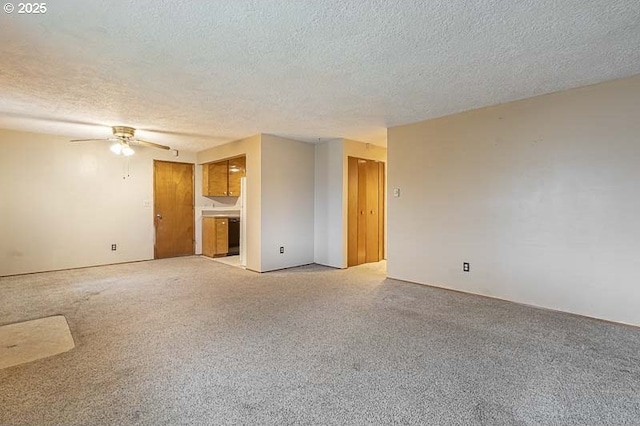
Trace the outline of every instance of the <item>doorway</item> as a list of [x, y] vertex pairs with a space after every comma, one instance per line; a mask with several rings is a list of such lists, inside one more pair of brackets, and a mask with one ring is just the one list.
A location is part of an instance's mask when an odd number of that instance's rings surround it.
[[348, 262], [348, 266], [353, 266], [365, 263], [376, 262], [384, 260], [384, 211], [385, 189], [385, 162], [352, 157], [348, 157]]
[[190, 255], [195, 254], [194, 199], [194, 164], [154, 160], [154, 217], [155, 233], [154, 258], [158, 259]]

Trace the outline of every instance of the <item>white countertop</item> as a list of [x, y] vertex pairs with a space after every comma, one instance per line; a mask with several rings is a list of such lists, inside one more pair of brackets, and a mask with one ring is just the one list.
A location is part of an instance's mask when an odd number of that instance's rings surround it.
[[213, 208], [215, 209], [208, 209], [202, 210], [202, 217], [231, 217], [233, 218], [240, 217], [240, 209], [217, 208], [219, 209]]

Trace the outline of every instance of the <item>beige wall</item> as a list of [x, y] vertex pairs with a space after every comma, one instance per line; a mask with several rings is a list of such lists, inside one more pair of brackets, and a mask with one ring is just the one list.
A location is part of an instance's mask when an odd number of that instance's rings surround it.
[[[138, 151], [128, 161], [129, 178], [123, 179], [123, 174], [127, 169], [125, 160], [112, 154], [107, 143], [94, 142], [71, 144], [66, 137], [4, 130], [0, 130], [0, 252], [0, 275], [6, 275], [152, 259], [155, 232], [153, 222], [153, 159], [194, 163], [196, 155], [183, 152], [177, 158], [167, 151], [145, 148], [134, 148]], [[111, 243], [117, 243], [118, 251], [111, 251]]]
[[[201, 173], [201, 164], [246, 154], [246, 183], [247, 187], [246, 202], [247, 255], [246, 264], [248, 269], [255, 271], [262, 271], [261, 262], [261, 179], [262, 170], [261, 149], [261, 135], [258, 134], [250, 137], [215, 147], [198, 153], [197, 157], [198, 169]], [[224, 207], [226, 203], [234, 205], [238, 198], [225, 197], [219, 198], [202, 197], [202, 178], [196, 181], [198, 214], [196, 218], [196, 231], [199, 241], [201, 241], [201, 235], [202, 209], [210, 207], [213, 203], [216, 207]]]
[[[313, 263], [314, 255], [314, 148], [312, 144], [266, 134], [262, 134], [262, 173], [261, 240], [262, 254], [261, 271], [268, 271]], [[284, 247], [285, 252], [280, 254], [279, 247]]]
[[[390, 277], [456, 289], [640, 326], [640, 76], [388, 129], [389, 168], [389, 191], [396, 187], [402, 191], [398, 199], [389, 194], [388, 273]], [[471, 273], [462, 272], [463, 261], [471, 262]]]

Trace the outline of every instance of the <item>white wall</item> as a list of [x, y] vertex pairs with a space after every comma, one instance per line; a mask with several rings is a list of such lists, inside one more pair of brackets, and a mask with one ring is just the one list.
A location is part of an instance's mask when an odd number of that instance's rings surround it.
[[344, 268], [343, 231], [343, 139], [330, 140], [315, 145], [315, 219], [314, 240], [315, 244], [314, 255], [314, 262], [320, 264], [337, 268]]
[[[96, 142], [70, 144], [67, 137], [4, 130], [0, 130], [0, 249], [0, 276], [33, 272], [152, 259], [154, 240], [153, 209], [153, 159], [186, 162], [194, 162], [196, 155], [182, 152], [178, 158], [163, 150], [139, 148], [134, 156], [130, 157], [128, 169], [130, 177], [123, 179], [126, 161], [109, 152], [109, 144]], [[117, 243], [117, 251], [111, 251], [111, 243]]]
[[[388, 275], [394, 278], [445, 287], [594, 317], [640, 325], [640, 80], [640, 76], [388, 129], [389, 167], [389, 189], [400, 188], [401, 198], [389, 197]], [[462, 261], [471, 262], [471, 273], [462, 272]]]
[[[308, 143], [262, 134], [262, 205], [261, 210], [262, 220], [261, 247], [262, 245], [261, 271], [268, 271], [312, 263], [314, 259], [314, 146]], [[281, 246], [285, 247], [285, 254], [280, 254], [279, 249]]]
[[[262, 272], [261, 259], [261, 204], [262, 182], [261, 176], [262, 172], [261, 135], [255, 135], [250, 137], [208, 149], [197, 154], [197, 168], [201, 176], [201, 164], [238, 156], [246, 154], [246, 172], [247, 192], [246, 196], [247, 238], [247, 269]], [[196, 203], [197, 207], [196, 226], [196, 233], [201, 241], [201, 235], [202, 209], [213, 207], [224, 207], [235, 204], [239, 199], [230, 197], [219, 197], [211, 198], [202, 196], [202, 178], [200, 177], [196, 183], [197, 192]]]

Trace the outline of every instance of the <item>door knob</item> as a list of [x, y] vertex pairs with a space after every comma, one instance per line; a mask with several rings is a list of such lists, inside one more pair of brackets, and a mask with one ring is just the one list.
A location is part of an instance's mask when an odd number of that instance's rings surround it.
[[162, 215], [160, 214], [156, 214], [156, 218], [161, 219], [162, 219]]

